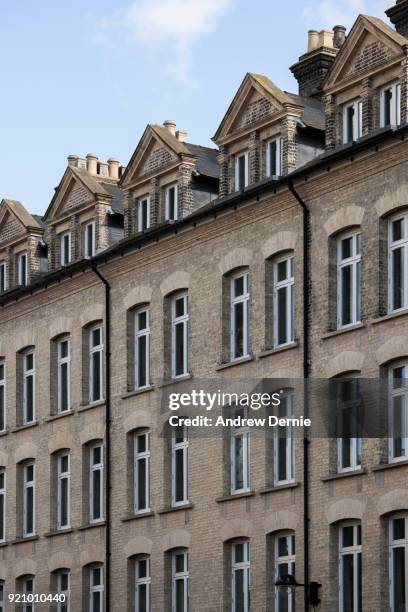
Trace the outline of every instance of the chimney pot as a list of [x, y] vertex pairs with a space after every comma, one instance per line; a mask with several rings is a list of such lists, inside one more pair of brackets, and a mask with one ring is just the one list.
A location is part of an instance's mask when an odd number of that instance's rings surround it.
[[312, 51], [318, 47], [319, 43], [319, 34], [317, 30], [309, 30], [308, 33], [308, 52]]
[[176, 133], [176, 136], [179, 142], [183, 143], [186, 142], [188, 134], [187, 131], [182, 130], [178, 130]]
[[77, 167], [78, 159], [79, 159], [77, 155], [75, 155], [71, 154], [73, 155], [68, 155], [67, 159], [68, 163], [68, 166], [73, 167]]
[[344, 26], [340, 25], [336, 25], [333, 29], [333, 46], [336, 48], [341, 48], [344, 42], [345, 42], [346, 34], [346, 29]]
[[328, 30], [321, 30], [319, 33], [319, 47], [333, 48], [333, 32]]
[[164, 120], [163, 126], [167, 128], [172, 135], [175, 136], [176, 134], [176, 122], [172, 120], [166, 120], [165, 122]]
[[99, 174], [98, 173], [98, 156], [95, 154], [90, 153], [86, 155], [86, 161], [87, 169], [88, 173], [95, 175]]
[[107, 161], [108, 165], [109, 177], [114, 179], [118, 179], [119, 177], [119, 161], [115, 158], [109, 158]]

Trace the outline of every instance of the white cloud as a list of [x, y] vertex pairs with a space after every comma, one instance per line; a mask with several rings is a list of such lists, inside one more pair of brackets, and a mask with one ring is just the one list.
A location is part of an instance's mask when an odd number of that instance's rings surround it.
[[384, 14], [384, 10], [392, 5], [394, 0], [310, 0], [305, 7], [303, 13], [307, 25], [314, 28], [332, 28], [335, 24], [340, 24], [350, 28], [359, 14], [363, 13], [384, 18], [385, 21], [389, 21]]
[[99, 38], [107, 44], [115, 44], [113, 40], [118, 40], [117, 34], [126, 32], [132, 42], [147, 46], [154, 50], [162, 49], [167, 53], [161, 57], [167, 69], [180, 79], [187, 79], [192, 57], [193, 47], [198, 40], [214, 32], [218, 25], [219, 21], [232, 5], [234, 0], [133, 0], [128, 6], [112, 17], [104, 18], [98, 22], [98, 30]]

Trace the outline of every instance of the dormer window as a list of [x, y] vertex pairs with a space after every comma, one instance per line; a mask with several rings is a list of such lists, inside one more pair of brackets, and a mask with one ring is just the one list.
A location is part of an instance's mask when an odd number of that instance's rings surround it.
[[344, 144], [352, 142], [362, 137], [362, 129], [363, 107], [362, 100], [357, 100], [343, 106], [343, 142]]
[[95, 222], [93, 221], [85, 225], [85, 257], [88, 258], [95, 256]]
[[235, 190], [240, 191], [247, 187], [249, 183], [249, 155], [247, 151], [236, 155], [235, 160]]
[[6, 291], [7, 287], [7, 266], [6, 262], [1, 262], [0, 265], [0, 293]]
[[400, 83], [395, 83], [384, 88], [381, 92], [381, 127], [393, 126], [401, 124], [401, 87]]
[[67, 232], [62, 234], [60, 240], [60, 248], [61, 266], [65, 266], [71, 263], [71, 232]]
[[150, 226], [150, 198], [147, 196], [139, 200], [138, 205], [138, 231], [141, 232], [147, 230]]
[[178, 190], [177, 185], [171, 185], [166, 188], [165, 193], [165, 220], [170, 221], [176, 221], [178, 218]]
[[27, 265], [27, 253], [22, 253], [17, 256], [17, 283], [20, 285], [26, 285], [28, 280]]
[[267, 142], [266, 149], [266, 166], [267, 176], [271, 177], [276, 176], [281, 176], [282, 172], [282, 138], [275, 138]]

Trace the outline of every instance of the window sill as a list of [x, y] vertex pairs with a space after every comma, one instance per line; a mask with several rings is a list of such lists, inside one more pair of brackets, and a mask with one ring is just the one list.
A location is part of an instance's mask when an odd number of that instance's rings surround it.
[[83, 404], [78, 408], [78, 412], [82, 412], [90, 409], [99, 407], [105, 405], [105, 400], [102, 400], [100, 401], [88, 404]]
[[178, 377], [163, 381], [161, 384], [157, 385], [159, 387], [157, 388], [162, 388], [173, 385], [175, 384], [184, 382], [193, 378], [193, 374], [191, 373], [186, 374], [188, 375]]
[[65, 417], [71, 416], [74, 414], [74, 410], [72, 409], [70, 410], [64, 411], [64, 412], [53, 415], [45, 419], [45, 422], [52, 422], [56, 420], [58, 420]]
[[334, 480], [338, 480], [350, 477], [358, 476], [362, 475], [367, 474], [367, 470], [365, 469], [361, 469], [357, 470], [349, 471], [347, 472], [343, 472], [329, 476], [320, 478], [322, 482], [329, 482]]
[[299, 341], [295, 341], [290, 343], [276, 347], [272, 349], [268, 349], [261, 352], [258, 356], [259, 358], [263, 358], [290, 350], [294, 349], [299, 347]]
[[274, 491], [290, 490], [296, 488], [300, 486], [300, 483], [296, 481], [292, 482], [279, 485], [275, 485], [261, 489], [257, 492], [262, 495], [269, 493], [276, 492]]
[[366, 324], [362, 322], [355, 324], [345, 327], [340, 328], [322, 335], [322, 339], [328, 339], [334, 337], [365, 328]]
[[146, 393], [154, 391], [154, 385], [150, 385], [145, 387], [127, 392], [126, 394], [122, 395], [121, 399], [126, 399]]
[[7, 435], [12, 432], [11, 431], [10, 429], [6, 429], [0, 432], [0, 437], [2, 437]]
[[237, 359], [229, 362], [220, 364], [216, 367], [216, 371], [221, 371], [225, 369], [226, 369], [253, 361], [255, 359], [253, 355], [249, 355], [242, 358]]
[[188, 503], [183, 505], [165, 508], [159, 511], [158, 514], [161, 515], [170, 513], [175, 512], [192, 509], [194, 508], [194, 504], [192, 503]]
[[0, 542], [0, 548], [2, 548], [8, 546], [10, 543], [6, 541], [2, 542]]
[[82, 526], [77, 529], [78, 531], [82, 531], [97, 528], [104, 527], [107, 525], [106, 524], [105, 520], [102, 521], [94, 523], [90, 523]]
[[389, 463], [385, 464], [381, 464], [374, 467], [372, 469], [373, 472], [383, 471], [395, 468], [404, 467], [408, 466], [408, 460], [402, 460], [400, 461], [396, 461]]
[[23, 543], [28, 542], [36, 541], [39, 540], [39, 536], [38, 535], [35, 535], [31, 536], [23, 538], [21, 537], [14, 540], [10, 542], [10, 545], [14, 545]]
[[74, 532], [74, 529], [72, 528], [68, 528], [64, 529], [51, 531], [45, 534], [44, 533], [44, 537], [48, 538], [56, 536], [64, 535], [65, 534], [69, 534]]
[[218, 498], [215, 501], [218, 503], [222, 503], [227, 502], [232, 500], [246, 498], [255, 496], [255, 491], [251, 490], [250, 491], [246, 491], [241, 493], [232, 494]]
[[11, 432], [14, 433], [28, 429], [35, 427], [39, 425], [39, 422], [37, 421], [31, 423], [15, 427], [16, 428], [11, 429]]
[[374, 319], [371, 323], [371, 325], [376, 325], [386, 321], [391, 320], [398, 318], [403, 317], [408, 315], [408, 309], [403, 309], [388, 314], [378, 318]]
[[130, 514], [121, 518], [122, 523], [123, 522], [130, 522], [130, 521], [142, 519], [150, 517], [155, 516], [155, 512], [151, 511], [148, 512], [136, 514]]

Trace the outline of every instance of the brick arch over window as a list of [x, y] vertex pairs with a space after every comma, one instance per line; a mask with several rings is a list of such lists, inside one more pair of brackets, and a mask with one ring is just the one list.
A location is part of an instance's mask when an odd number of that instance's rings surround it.
[[73, 325], [72, 319], [65, 317], [58, 317], [54, 322], [53, 320], [49, 328], [49, 339], [53, 340], [59, 337], [57, 336], [70, 335]]
[[98, 321], [102, 321], [104, 317], [104, 306], [102, 303], [98, 304], [99, 303], [95, 303], [85, 309], [80, 317], [80, 326], [85, 327], [93, 323]]
[[190, 274], [184, 271], [175, 271], [161, 282], [160, 287], [161, 295], [166, 296], [174, 292], [181, 290], [187, 290], [190, 285]]
[[380, 497], [377, 501], [377, 508], [379, 516], [382, 516], [393, 512], [406, 511], [408, 510], [408, 490], [404, 489], [396, 489], [387, 493]]
[[123, 427], [125, 433], [138, 429], [149, 429], [151, 426], [151, 414], [147, 411], [142, 410], [138, 411], [134, 411], [124, 420]]
[[331, 215], [324, 225], [327, 235], [328, 236], [332, 236], [341, 231], [354, 226], [359, 226], [362, 224], [364, 213], [364, 208], [353, 205], [351, 205], [340, 209]]
[[365, 509], [365, 504], [358, 500], [350, 498], [343, 498], [343, 499], [336, 501], [327, 508], [326, 513], [327, 520], [330, 525], [341, 521], [350, 520], [362, 520]]
[[6, 468], [8, 464], [8, 453], [4, 452], [5, 451], [0, 451], [0, 464], [1, 468]]
[[295, 232], [287, 231], [283, 231], [275, 234], [266, 241], [262, 247], [262, 252], [264, 259], [268, 259], [275, 256], [281, 252], [290, 251], [294, 251], [296, 246], [298, 237]]
[[278, 511], [264, 518], [264, 526], [265, 534], [270, 534], [281, 531], [296, 531], [297, 527], [299, 523], [299, 517], [296, 513], [288, 511]]
[[224, 542], [235, 539], [240, 538], [250, 538], [253, 533], [253, 526], [251, 522], [245, 519], [240, 519], [236, 518], [238, 519], [233, 519], [224, 523], [221, 529], [220, 533], [221, 541]]
[[88, 544], [85, 550], [82, 551], [80, 555], [80, 565], [85, 566], [96, 563], [100, 563], [103, 564], [105, 560], [105, 553], [104, 546], [99, 544]]
[[408, 207], [407, 186], [406, 184], [404, 185], [400, 185], [392, 192], [387, 190], [375, 203], [375, 208], [379, 217], [382, 217], [394, 212], [396, 212], [398, 208]]
[[34, 560], [30, 559], [22, 559], [16, 563], [14, 572], [17, 578], [27, 575], [35, 575], [37, 571], [37, 564]]
[[140, 304], [150, 303], [152, 296], [152, 288], [145, 286], [136, 286], [124, 297], [123, 302], [125, 310], [129, 310], [135, 307]]
[[150, 555], [152, 551], [153, 544], [152, 540], [143, 536], [137, 536], [131, 540], [125, 545], [124, 550], [125, 556], [126, 558], [133, 557], [139, 555]]
[[162, 542], [162, 548], [163, 552], [165, 552], [177, 548], [189, 548], [191, 540], [191, 534], [184, 530], [180, 529], [176, 529], [168, 533], [163, 537]]
[[377, 361], [379, 365], [384, 365], [392, 361], [399, 359], [404, 358], [408, 356], [408, 338], [399, 336], [396, 336], [389, 339], [377, 349], [376, 354]]
[[357, 371], [361, 371], [364, 363], [365, 357], [363, 353], [352, 351], [345, 351], [338, 354], [326, 364], [325, 372], [327, 378], [331, 378], [346, 372]]
[[69, 552], [63, 551], [54, 553], [49, 559], [48, 562], [48, 571], [51, 573], [63, 568], [71, 568], [73, 561], [72, 556]]
[[94, 440], [103, 440], [105, 435], [105, 428], [104, 424], [100, 423], [92, 423], [83, 429], [80, 434], [80, 441], [81, 445], [86, 444]]
[[235, 269], [242, 267], [249, 267], [251, 263], [253, 258], [253, 254], [252, 250], [243, 248], [238, 248], [231, 251], [221, 259], [218, 265], [221, 274], [223, 275], [227, 274]]
[[0, 580], [4, 580], [7, 578], [10, 564], [6, 564], [6, 562], [0, 561]]
[[37, 446], [32, 443], [26, 442], [17, 448], [15, 452], [15, 463], [19, 463], [26, 460], [31, 459], [36, 459], [37, 455]]
[[34, 331], [29, 329], [17, 335], [16, 340], [15, 338], [16, 353], [20, 353], [24, 351], [29, 348], [35, 348], [37, 340], [36, 341], [36, 336]]

